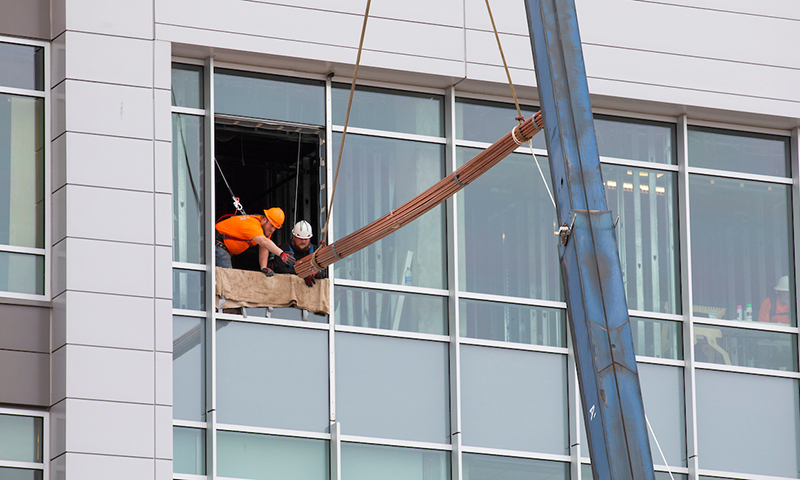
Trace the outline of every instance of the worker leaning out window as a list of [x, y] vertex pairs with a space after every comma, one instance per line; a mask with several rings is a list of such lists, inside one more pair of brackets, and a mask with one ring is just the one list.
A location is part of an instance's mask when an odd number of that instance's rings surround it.
[[[315, 248], [311, 243], [311, 239], [313, 235], [312, 227], [307, 221], [303, 220], [296, 223], [292, 231], [292, 236], [291, 241], [280, 245], [281, 250], [285, 253], [290, 254], [291, 262], [284, 261], [282, 256], [274, 260], [274, 270], [278, 273], [295, 274], [294, 263], [294, 258], [302, 258], [314, 252]], [[327, 270], [322, 270], [305, 278], [305, 282], [307, 286], [312, 287], [317, 279], [327, 278]]]
[[269, 254], [272, 253], [280, 258], [281, 262], [291, 266], [295, 263], [295, 259], [291, 254], [280, 249], [271, 239], [272, 234], [283, 225], [285, 215], [282, 209], [276, 207], [264, 210], [264, 215], [235, 215], [220, 221], [215, 225], [216, 231], [216, 247], [215, 251], [216, 265], [223, 268], [232, 268], [231, 256], [240, 254], [252, 246], [258, 245], [258, 252], [259, 266], [264, 274], [269, 277], [274, 276], [274, 271], [268, 267]]

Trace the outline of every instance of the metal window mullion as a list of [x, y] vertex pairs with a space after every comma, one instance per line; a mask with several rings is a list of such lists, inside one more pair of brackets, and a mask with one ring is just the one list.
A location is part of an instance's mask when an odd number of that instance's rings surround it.
[[[790, 149], [790, 172], [793, 180], [792, 187], [792, 213], [793, 240], [794, 282], [794, 297], [795, 307], [794, 311], [795, 323], [797, 327], [797, 312], [800, 312], [798, 301], [797, 286], [798, 282], [797, 253], [800, 252], [800, 217], [800, 186], [800, 128], [796, 128], [792, 130]], [[798, 348], [795, 353], [800, 355], [800, 348]], [[794, 336], [794, 342], [798, 341], [797, 336]], [[796, 361], [800, 362], [799, 357]]]
[[207, 423], [206, 438], [206, 475], [209, 480], [215, 479], [217, 474], [216, 469], [217, 438], [216, 433], [217, 418], [216, 385], [216, 314], [214, 306], [215, 298], [215, 246], [214, 237], [215, 197], [214, 189], [215, 179], [214, 159], [215, 155], [214, 128], [214, 57], [209, 57], [205, 60], [204, 69], [205, 82], [204, 95], [205, 110], [204, 133], [205, 156], [203, 163], [206, 170], [206, 189], [204, 197], [206, 218], [204, 219], [206, 240], [205, 244], [206, 260], [209, 270], [206, 275], [206, 388], [206, 419]]
[[51, 73], [50, 56], [50, 44], [46, 42], [43, 46], [44, 50], [44, 77], [43, 81], [44, 97], [44, 138], [43, 142], [44, 154], [43, 159], [44, 163], [43, 167], [44, 175], [44, 245], [45, 249], [44, 270], [44, 297], [51, 300], [51, 286], [52, 276], [48, 275], [51, 270], [52, 253], [51, 242], [52, 189], [51, 180], [52, 175], [51, 166], [52, 159], [51, 118], [51, 100], [50, 77]]
[[679, 222], [681, 267], [680, 271], [682, 291], [681, 290], [682, 305], [684, 342], [684, 359], [686, 363], [684, 370], [684, 399], [685, 405], [687, 462], [689, 470], [688, 480], [698, 480], [698, 462], [696, 396], [696, 378], [694, 364], [694, 351], [693, 344], [694, 336], [691, 315], [693, 298], [691, 272], [691, 248], [689, 183], [688, 158], [688, 138], [687, 117], [684, 115], [678, 118], [677, 133], [677, 157], [679, 168], [678, 180], [679, 198], [678, 206]]
[[[581, 453], [582, 451], [580, 441], [581, 423], [579, 417], [582, 413], [580, 409], [580, 397], [578, 376], [574, 355], [571, 332], [569, 330], [569, 322], [566, 322], [567, 334], [567, 346], [568, 350], [567, 357], [568, 414], [569, 432], [568, 439], [569, 443], [570, 465], [571, 463], [570, 474], [571, 480], [582, 480], [581, 475]], [[586, 450], [588, 453], [588, 445]]]

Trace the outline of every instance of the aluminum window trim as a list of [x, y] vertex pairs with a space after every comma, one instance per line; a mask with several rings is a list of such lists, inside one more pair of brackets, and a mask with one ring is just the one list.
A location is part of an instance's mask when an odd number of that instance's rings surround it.
[[249, 316], [245, 317], [240, 315], [232, 314], [219, 313], [215, 316], [217, 321], [229, 321], [242, 323], [289, 327], [301, 328], [315, 330], [328, 330], [330, 326], [326, 323], [309, 322], [305, 321], [274, 318], [258, 317]]
[[686, 364], [686, 360], [667, 359], [669, 358], [656, 357], [641, 355], [636, 355], [636, 359], [637, 363], [678, 367], [685, 368]]
[[485, 447], [470, 446], [464, 445], [462, 448], [463, 453], [479, 454], [527, 459], [538, 460], [563, 462], [564, 463], [571, 464], [571, 455], [566, 455], [552, 454], [501, 449]]
[[[429, 143], [445, 145], [447, 141], [445, 137], [438, 137], [415, 134], [397, 132], [371, 129], [359, 127], [348, 126], [348, 134], [383, 138], [399, 140], [405, 140], [424, 143]], [[342, 125], [332, 125], [332, 131], [338, 133], [342, 133], [344, 129]]]
[[611, 157], [601, 156], [599, 161], [603, 164], [609, 164], [654, 170], [667, 171], [678, 173], [680, 167], [676, 164], [668, 164], [642, 161], [640, 160], [626, 159], [615, 157]]
[[189, 428], [198, 429], [206, 429], [208, 425], [208, 422], [184, 420], [182, 419], [173, 418], [173, 427]]
[[[448, 90], [438, 88], [389, 82], [358, 78], [357, 80], [356, 89], [361, 86], [391, 90], [410, 93], [419, 93], [446, 96]], [[352, 78], [334, 74], [331, 78], [331, 83], [346, 84], [348, 89], [352, 83]], [[333, 85], [332, 88], [338, 88]]]
[[685, 321], [684, 315], [655, 312], [651, 312], [640, 310], [629, 310], [629, 317], [634, 317], [638, 319], [665, 320], [670, 321], [681, 322]]
[[717, 319], [712, 319], [692, 316], [691, 318], [695, 325], [708, 325], [720, 327], [735, 328], [745, 330], [754, 330], [792, 334], [798, 335], [798, 327], [775, 323], [760, 322], [756, 320], [752, 321], [744, 321]]
[[175, 316], [189, 317], [202, 318], [204, 319], [208, 317], [205, 311], [197, 310], [189, 310], [173, 308], [172, 311], [172, 315]]
[[171, 112], [174, 114], [189, 115], [205, 117], [206, 113], [204, 109], [199, 109], [188, 107], [174, 106], [174, 104], [171, 108]]
[[362, 281], [358, 280], [342, 279], [335, 279], [333, 285], [340, 286], [366, 289], [371, 290], [389, 291], [399, 293], [405, 293], [420, 294], [445, 297], [449, 296], [449, 290], [426, 287], [421, 287]]
[[462, 336], [461, 335], [459, 344], [495, 348], [500, 348], [508, 350], [514, 350], [553, 354], [564, 355], [568, 355], [569, 351], [569, 347], [557, 347], [541, 345], [520, 343], [507, 341], [491, 340]]
[[[493, 144], [490, 143], [470, 140], [459, 139], [454, 141], [456, 147], [474, 148], [484, 150]], [[516, 148], [512, 153], [516, 153], [528, 155], [531, 155], [531, 148], [525, 143]], [[548, 153], [546, 149], [534, 148], [532, 152], [538, 156], [548, 157]]]
[[232, 433], [258, 434], [263, 435], [268, 435], [285, 437], [300, 438], [323, 440], [330, 440], [331, 434], [329, 433], [306, 431], [264, 427], [249, 426], [223, 423], [217, 423], [216, 428], [216, 432], [222, 431]]
[[733, 365], [725, 365], [703, 362], [695, 361], [695, 369], [700, 370], [710, 370], [734, 373], [747, 374], [791, 379], [800, 380], [800, 372], [794, 372], [752, 367], [748, 367]]
[[741, 180], [757, 181], [764, 183], [769, 183], [787, 185], [791, 186], [794, 183], [792, 177], [778, 177], [765, 175], [744, 173], [732, 171], [728, 171], [713, 169], [698, 167], [687, 166], [687, 172], [691, 175], [698, 175], [714, 177], [718, 177]]
[[0, 86], [0, 93], [18, 96], [30, 97], [43, 98], [47, 98], [47, 90], [43, 90], [41, 91], [37, 90], [23, 89], [14, 87]]
[[41, 256], [46, 256], [47, 250], [46, 248], [25, 247], [17, 246], [10, 245], [0, 244], [0, 251], [6, 251], [4, 252], [23, 254]]
[[172, 264], [173, 269], [187, 270], [208, 272], [210, 270], [210, 266], [205, 264], [197, 264], [191, 263], [177, 262], [173, 261]]
[[395, 447], [399, 447], [423, 449], [431, 450], [448, 451], [452, 451], [452, 445], [418, 441], [404, 440], [349, 435], [341, 434], [341, 440], [342, 444], [347, 443], [352, 443], [373, 445]]
[[432, 334], [428, 333], [405, 331], [355, 326], [336, 324], [333, 331], [345, 333], [370, 335], [387, 337], [402, 338], [414, 340], [431, 341], [441, 343], [449, 343], [450, 339], [449, 335]]
[[701, 127], [718, 129], [744, 133], [756, 133], [787, 137], [791, 137], [791, 130], [779, 129], [780, 128], [761, 127], [749, 125], [733, 124], [722, 122], [709, 121], [700, 119], [687, 118], [687, 127]]
[[547, 300], [533, 299], [529, 299], [521, 297], [503, 296], [502, 295], [460, 291], [459, 294], [460, 299], [480, 300], [500, 303], [504, 303], [518, 305], [523, 305], [545, 307], [559, 309], [566, 309], [566, 302]]

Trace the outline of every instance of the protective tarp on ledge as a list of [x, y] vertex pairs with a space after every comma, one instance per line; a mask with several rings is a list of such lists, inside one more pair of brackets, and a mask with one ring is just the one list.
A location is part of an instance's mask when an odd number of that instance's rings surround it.
[[229, 269], [216, 267], [215, 307], [219, 307], [221, 298], [225, 298], [224, 309], [244, 307], [250, 308], [263, 307], [293, 307], [307, 310], [315, 313], [328, 315], [330, 311], [330, 298], [329, 279], [316, 280], [315, 286], [308, 287], [302, 278], [290, 274], [278, 275], [267, 277], [259, 271]]

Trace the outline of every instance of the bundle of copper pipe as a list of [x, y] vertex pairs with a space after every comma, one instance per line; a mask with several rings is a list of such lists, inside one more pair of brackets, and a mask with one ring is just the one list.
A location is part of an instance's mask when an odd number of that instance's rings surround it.
[[295, 270], [298, 276], [306, 277], [370, 245], [409, 223], [426, 213], [473, 181], [515, 150], [520, 145], [526, 142], [543, 129], [542, 112], [537, 112], [534, 116], [523, 122], [499, 140], [484, 150], [457, 170], [401, 206], [369, 224], [329, 245], [322, 246], [313, 253], [296, 261]]

